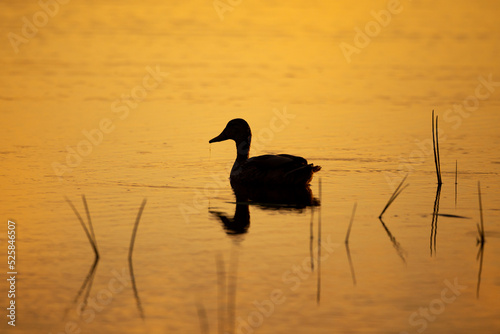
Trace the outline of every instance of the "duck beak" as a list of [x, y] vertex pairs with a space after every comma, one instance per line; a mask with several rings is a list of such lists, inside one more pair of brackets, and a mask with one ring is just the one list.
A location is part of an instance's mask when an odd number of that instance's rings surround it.
[[229, 139], [226, 135], [224, 131], [221, 134], [214, 138], [209, 141], [209, 143], [219, 142]]

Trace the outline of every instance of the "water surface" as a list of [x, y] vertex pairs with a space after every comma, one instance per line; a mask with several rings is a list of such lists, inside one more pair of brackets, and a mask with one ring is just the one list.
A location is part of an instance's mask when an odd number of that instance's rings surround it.
[[[499, 125], [500, 96], [498, 83], [479, 92], [488, 95], [459, 113], [452, 107], [472, 102], [482, 78], [500, 81], [498, 6], [491, 1], [472, 5], [446, 1], [401, 2], [402, 10], [347, 62], [339, 46], [342, 42], [354, 44], [355, 31], [374, 19], [369, 12], [387, 9], [386, 1], [341, 2], [337, 3], [296, 1], [258, 3], [245, 0], [226, 13], [222, 22], [210, 2], [185, 1], [177, 4], [151, 0], [140, 2], [69, 2], [16, 53], [6, 37], [0, 49], [2, 88], [0, 95], [2, 187], [0, 198], [3, 220], [14, 219], [18, 225], [18, 318], [15, 330], [2, 321], [2, 331], [24, 333], [61, 333], [68, 326], [78, 326], [82, 333], [201, 333], [200, 321], [212, 334], [220, 331], [250, 333], [419, 333], [499, 333], [500, 254]], [[214, 211], [233, 217], [237, 205], [227, 177], [235, 155], [233, 142], [207, 144], [233, 118], [244, 117], [252, 128], [254, 140], [250, 155], [281, 153], [297, 154], [323, 167], [310, 186], [317, 198], [321, 179], [321, 208], [294, 210], [249, 205], [250, 222], [246, 234], [228, 234]], [[438, 213], [465, 217], [438, 216], [437, 226], [433, 219], [437, 188], [431, 145], [431, 110], [440, 115], [442, 184]], [[21, 5], [10, 1], [1, 12], [2, 37], [10, 32], [21, 33], [23, 15], [31, 19], [40, 9], [36, 2]], [[86, 219], [80, 195], [86, 194], [101, 257], [95, 269], [93, 252], [77, 219], [63, 196], [70, 199]], [[481, 265], [476, 239], [479, 216], [477, 182], [481, 181], [486, 238]], [[129, 279], [128, 247], [138, 211], [144, 197], [148, 199], [138, 227], [133, 256], [135, 290]], [[401, 178], [408, 173], [408, 185], [384, 215], [383, 223], [377, 218]], [[108, 133], [93, 138], [97, 144], [85, 147], [85, 133], [100, 127], [103, 118]], [[344, 240], [354, 203], [358, 205], [349, 240], [349, 259]], [[128, 102], [130, 94], [140, 94], [144, 78], [154, 72], [145, 95]], [[87, 156], [66, 158], [79, 147]], [[458, 162], [458, 184], [455, 190], [455, 163]]]

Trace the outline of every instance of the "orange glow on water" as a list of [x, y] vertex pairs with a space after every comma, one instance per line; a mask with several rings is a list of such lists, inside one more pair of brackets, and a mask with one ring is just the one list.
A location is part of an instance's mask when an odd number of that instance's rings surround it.
[[[84, 332], [107, 333], [113, 332], [134, 333], [197, 332], [203, 304], [212, 333], [218, 321], [217, 279], [221, 274], [221, 253], [228, 277], [236, 277], [234, 316], [245, 321], [255, 310], [254, 301], [270, 300], [272, 292], [280, 289], [285, 299], [258, 329], [260, 333], [327, 333], [339, 331], [413, 332], [421, 327], [411, 326], [407, 318], [421, 307], [429, 305], [455, 277], [468, 288], [426, 330], [431, 333], [496, 331], [500, 326], [497, 315], [500, 272], [498, 238], [499, 176], [500, 36], [500, 3], [408, 1], [311, 1], [265, 2], [220, 0], [231, 7], [215, 8], [212, 2], [146, 0], [139, 3], [68, 2], [51, 8], [53, 16], [37, 3], [5, 3], [0, 22], [1, 44], [0, 142], [2, 220], [14, 219], [18, 222], [21, 271], [19, 329], [25, 332], [59, 332], [71, 318]], [[321, 265], [321, 281], [317, 262], [312, 272], [292, 272], [311, 258], [310, 230], [317, 246], [318, 221], [310, 225], [311, 211], [282, 211], [250, 205], [248, 233], [233, 237], [226, 234], [214, 212], [233, 219], [237, 205], [226, 177], [235, 157], [234, 142], [208, 144], [208, 140], [219, 134], [230, 118], [246, 118], [253, 131], [251, 154], [286, 153], [302, 156], [322, 167], [311, 185], [316, 196], [320, 176], [323, 184], [322, 212], [323, 253], [334, 250]], [[137, 293], [129, 285], [88, 322], [77, 315], [74, 300], [92, 264], [92, 250], [74, 214], [63, 199], [66, 194], [84, 213], [79, 195], [86, 194], [102, 255], [89, 296], [95, 298], [122, 269], [128, 272], [127, 252], [132, 229], [142, 198], [149, 198], [139, 227], [133, 256]], [[436, 192], [430, 121], [433, 108], [440, 117], [440, 147], [444, 184], [441, 195], [441, 213], [469, 217], [461, 220], [440, 215], [437, 256], [429, 257], [429, 232]], [[480, 298], [476, 298], [477, 270], [475, 236], [478, 218], [477, 183], [482, 181], [486, 236]], [[388, 233], [376, 218], [401, 177], [409, 172], [408, 186], [383, 217]], [[350, 256], [357, 275], [354, 287], [343, 243], [354, 201], [359, 205], [351, 233]], [[458, 194], [455, 200], [455, 161], [458, 165]], [[396, 241], [408, 255], [403, 264]], [[140, 318], [140, 306], [145, 314], [145, 325]], [[5, 234], [1, 229], [0, 240], [4, 246]]]

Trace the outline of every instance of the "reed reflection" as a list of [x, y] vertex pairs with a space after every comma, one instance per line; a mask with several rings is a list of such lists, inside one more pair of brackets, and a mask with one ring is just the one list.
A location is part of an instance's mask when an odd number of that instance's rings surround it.
[[132, 233], [131, 240], [129, 247], [128, 260], [130, 277], [131, 277], [132, 288], [134, 293], [134, 296], [139, 314], [142, 320], [145, 318], [143, 308], [140, 299], [136, 284], [133, 266], [132, 258], [136, 235], [140, 220], [145, 206], [148, 199], [144, 199], [139, 209], [134, 226]]
[[436, 195], [433, 210], [432, 220], [431, 224], [430, 243], [430, 254], [431, 256], [436, 255], [437, 245], [436, 239], [437, 237], [437, 229], [438, 225], [439, 209], [440, 200], [441, 188], [442, 184], [438, 184], [436, 191]]
[[481, 281], [482, 270], [483, 266], [484, 248], [484, 240], [482, 241], [478, 241], [479, 250], [477, 255], [476, 260], [479, 261], [479, 265], [477, 278], [476, 297], [477, 298], [479, 298], [480, 287]]
[[[95, 254], [94, 261], [74, 299], [72, 305], [76, 305], [81, 296], [83, 300], [78, 304], [77, 313], [81, 316], [84, 312], [90, 300], [90, 295], [100, 257], [89, 210], [85, 195], [82, 195], [82, 199], [88, 222], [88, 229], [78, 211], [71, 201], [66, 196], [65, 199], [75, 214], [83, 229]], [[139, 209], [132, 232], [128, 255], [128, 264], [131, 284], [138, 311], [141, 318], [143, 321], [145, 318], [144, 313], [138, 290], [136, 284], [132, 259], [134, 247], [137, 231], [145, 205], [148, 200], [144, 199]], [[71, 307], [71, 304], [65, 311], [64, 319], [66, 318]]]
[[477, 236], [477, 244], [479, 248], [476, 260], [479, 260], [479, 264], [477, 284], [476, 294], [476, 298], [479, 298], [479, 294], [480, 288], [481, 278], [483, 263], [484, 250], [485, 240], [485, 235], [483, 215], [483, 210], [481, 194], [481, 189], [480, 182], [478, 182], [478, 196], [479, 202], [480, 220], [480, 224], [477, 224], [478, 235]]
[[92, 287], [94, 279], [98, 264], [98, 258], [96, 257], [87, 274], [84, 280], [73, 301], [72, 305], [70, 305], [66, 308], [65, 313], [63, 318], [66, 319], [69, 312], [71, 308], [78, 304], [78, 301], [83, 294], [82, 302], [78, 306], [77, 312], [82, 313], [86, 307]]
[[[89, 298], [100, 257], [99, 253], [96, 239], [92, 223], [90, 212], [87, 201], [85, 195], [81, 195], [84, 208], [86, 212], [88, 227], [83, 220], [80, 214], [69, 198], [65, 197], [66, 201], [72, 210], [75, 214], [83, 229], [94, 252], [94, 261], [91, 266], [89, 271], [84, 280], [73, 301], [73, 305], [76, 305], [83, 292], [84, 292], [82, 302], [79, 304], [77, 312], [80, 314], [84, 311], [88, 303]], [[70, 307], [68, 307], [65, 312], [64, 318], [66, 318]]]
[[[232, 237], [247, 233], [250, 226], [250, 217], [249, 206], [253, 205], [263, 210], [277, 210], [304, 213], [307, 207], [311, 207], [311, 220], [309, 226], [309, 244], [311, 272], [315, 272], [314, 257], [314, 230], [313, 226], [315, 207], [319, 207], [318, 214], [317, 237], [317, 278], [316, 301], [319, 306], [321, 298], [321, 210], [320, 202], [321, 195], [321, 180], [319, 186], [319, 193], [320, 199], [314, 197], [309, 185], [303, 186], [254, 186], [231, 184], [236, 201], [234, 215], [229, 215], [221, 211], [209, 210], [211, 214], [218, 218], [225, 232]], [[217, 257], [218, 288], [219, 296], [224, 295], [227, 289], [227, 312], [219, 311], [219, 333], [221, 328], [228, 327], [234, 331], [235, 325], [236, 274], [230, 275], [233, 279], [229, 283], [228, 290], [225, 285], [225, 273], [222, 257]], [[208, 324], [203, 305], [198, 305], [198, 312], [202, 333], [208, 328]], [[231, 261], [230, 267], [236, 273], [237, 263], [237, 248], [233, 248], [232, 255], [236, 254], [236, 258]], [[218, 309], [224, 309], [223, 300], [219, 298]]]
[[402, 180], [389, 199], [386, 205], [379, 216], [379, 219], [383, 227], [391, 241], [397, 253], [404, 263], [406, 264], [405, 255], [406, 257], [406, 251], [402, 248], [400, 244], [393, 235], [385, 223], [382, 218], [384, 214], [389, 207], [401, 193], [405, 188], [409, 186], [409, 184], [403, 185], [408, 177], [408, 173]]
[[384, 222], [380, 216], [379, 219], [383, 227], [391, 241], [393, 245], [393, 246], [401, 260], [406, 264], [406, 252], [390, 231], [386, 224]]
[[[238, 248], [234, 243], [230, 254], [229, 267], [227, 271], [223, 256], [224, 255], [218, 254], [216, 255], [215, 259], [217, 278], [217, 332], [223, 334], [234, 334], [236, 327], [236, 298], [237, 290], [238, 268], [238, 259], [239, 255]], [[210, 321], [204, 305], [199, 299], [196, 304], [197, 311], [200, 328], [200, 333], [210, 333]]]
[[357, 208], [357, 203], [355, 203], [353, 207], [351, 218], [346, 235], [345, 242], [345, 244], [346, 252], [350, 268], [352, 278], [353, 282], [353, 285], [356, 286], [356, 279], [355, 272], [351, 256], [349, 244], [349, 239], [352, 226], [354, 220], [354, 216]]

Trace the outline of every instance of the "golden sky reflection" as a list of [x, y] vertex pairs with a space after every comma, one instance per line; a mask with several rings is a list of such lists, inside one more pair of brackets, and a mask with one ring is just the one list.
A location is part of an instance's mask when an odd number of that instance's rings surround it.
[[[481, 179], [484, 187], [484, 205], [492, 234], [486, 248], [482, 303], [475, 304], [475, 295], [464, 293], [471, 306], [456, 303], [457, 312], [446, 313], [427, 330], [446, 333], [448, 323], [465, 330], [500, 328], [490, 310], [499, 306], [494, 296], [498, 291], [498, 230], [494, 222], [498, 215], [500, 194], [496, 188], [499, 170], [500, 44], [500, 3], [492, 1], [474, 3], [458, 1], [314, 1], [263, 2], [243, 1], [220, 17], [211, 2], [187, 1], [177, 3], [149, 0], [140, 2], [71, 2], [59, 5], [57, 12], [28, 36], [22, 32], [26, 21], [43, 20], [39, 3], [6, 2], [0, 14], [1, 46], [0, 141], [1, 181], [0, 204], [3, 219], [14, 218], [24, 223], [22, 238], [26, 299], [33, 305], [24, 310], [34, 321], [22, 320], [25, 332], [54, 331], [61, 319], [38, 310], [40, 297], [51, 300], [46, 291], [60, 284], [62, 290], [49, 306], [55, 315], [69, 304], [89, 266], [90, 249], [73, 215], [62, 198], [66, 194], [76, 202], [82, 192], [89, 198], [107, 263], [102, 264], [103, 272], [122, 265], [121, 256], [126, 250], [132, 222], [143, 196], [151, 200], [145, 210], [143, 233], [152, 239], [138, 239], [137, 264], [144, 267], [142, 281], [159, 288], [154, 292], [141, 285], [146, 315], [152, 316], [149, 332], [162, 332], [166, 318], [171, 330], [189, 331], [196, 318], [192, 306], [179, 291], [194, 290], [211, 302], [211, 283], [168, 276], [164, 268], [171, 267], [177, 276], [214, 274], [212, 263], [206, 260], [206, 249], [227, 251], [226, 238], [202, 210], [190, 227], [180, 224], [179, 203], [192, 203], [193, 192], [233, 162], [233, 143], [207, 144], [234, 117], [243, 117], [250, 123], [255, 137], [251, 154], [278, 153], [299, 154], [324, 167], [320, 175], [324, 183], [324, 219], [337, 222], [348, 220], [353, 201], [359, 201], [359, 225], [354, 225], [352, 249], [360, 288], [352, 293], [349, 271], [340, 273], [327, 265], [324, 270], [339, 283], [324, 283], [324, 296], [333, 296], [347, 305], [342, 309], [330, 299], [321, 310], [308, 309], [307, 319], [317, 319], [318, 333], [332, 329], [332, 323], [320, 316], [324, 309], [341, 331], [362, 320], [381, 332], [408, 330], [407, 316], [441, 290], [443, 278], [463, 277], [467, 284], [475, 284], [474, 239], [474, 224], [443, 225], [439, 248], [449, 259], [428, 260], [427, 232], [434, 195], [433, 158], [429, 151], [431, 109], [439, 113], [442, 133], [441, 154], [446, 185], [453, 183], [456, 160], [461, 171], [460, 206], [455, 210], [453, 188], [443, 189], [443, 210], [477, 218], [476, 180]], [[304, 240], [303, 215], [278, 216], [251, 208], [252, 226], [244, 241], [239, 314], [252, 311], [250, 299], [280, 285], [280, 275], [308, 251], [295, 246]], [[406, 271], [391, 272], [392, 267], [401, 265], [384, 231], [371, 221], [391, 194], [384, 173], [406, 172], [414, 153], [425, 156], [411, 167], [410, 187], [398, 200], [400, 218], [414, 227], [405, 230], [393, 215], [387, 223], [413, 256]], [[110, 312], [85, 328], [96, 332], [110, 330], [109, 323], [122, 320], [124, 331], [140, 331], [134, 311], [113, 306]], [[311, 301], [303, 295], [315, 292], [311, 282], [306, 293], [291, 296], [283, 311], [261, 328], [261, 332], [286, 332], [291, 325], [284, 315], [298, 314], [298, 306]], [[269, 141], [260, 134], [279, 113], [292, 115]], [[234, 211], [229, 187], [210, 200], [211, 205]], [[73, 274], [37, 284], [38, 279], [53, 274], [53, 268]], [[485, 321], [463, 323], [460, 316], [482, 312]], [[171, 303], [183, 313], [181, 317], [164, 308], [164, 299], [172, 295]], [[339, 224], [324, 227], [325, 233], [343, 235], [345, 228]], [[401, 293], [387, 291], [387, 297], [376, 291], [405, 283]], [[265, 249], [285, 232], [290, 242]], [[306, 318], [298, 317], [297, 332], [307, 332]], [[164, 257], [150, 259], [146, 255], [155, 250]], [[97, 286], [106, 284], [106, 274], [97, 279]], [[255, 263], [254, 258], [265, 258], [271, 262]], [[422, 274], [434, 270], [433, 280]], [[274, 221], [277, 225], [263, 226], [263, 221]], [[268, 282], [259, 281], [259, 276], [272, 277]], [[413, 291], [426, 291], [418, 299]], [[395, 322], [381, 320], [394, 315]], [[348, 292], [339, 295], [338, 286]], [[199, 237], [200, 228], [208, 238]], [[121, 298], [130, 302], [132, 294]]]

